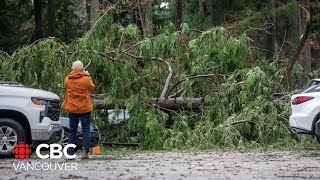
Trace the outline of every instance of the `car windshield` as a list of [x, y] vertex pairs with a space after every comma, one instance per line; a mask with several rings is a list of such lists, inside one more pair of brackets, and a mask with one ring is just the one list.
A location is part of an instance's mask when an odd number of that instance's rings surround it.
[[320, 92], [320, 81], [318, 80], [312, 80], [309, 84], [303, 91], [303, 93], [318, 92]]

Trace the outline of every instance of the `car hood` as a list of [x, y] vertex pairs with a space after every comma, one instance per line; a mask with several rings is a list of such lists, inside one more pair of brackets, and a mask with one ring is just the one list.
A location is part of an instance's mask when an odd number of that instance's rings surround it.
[[47, 99], [60, 99], [58, 95], [54, 93], [48, 91], [37, 89], [22, 87], [3, 86], [2, 86], [0, 86], [0, 95], [11, 96], [29, 97], [35, 97]]

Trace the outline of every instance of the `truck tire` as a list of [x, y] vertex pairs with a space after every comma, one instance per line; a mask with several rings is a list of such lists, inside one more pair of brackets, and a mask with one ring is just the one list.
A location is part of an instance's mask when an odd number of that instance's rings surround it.
[[0, 159], [3, 158], [9, 158], [13, 156], [12, 151], [12, 150], [17, 143], [22, 142], [20, 141], [26, 142], [26, 134], [25, 130], [21, 124], [16, 121], [12, 119], [6, 118], [0, 118]]

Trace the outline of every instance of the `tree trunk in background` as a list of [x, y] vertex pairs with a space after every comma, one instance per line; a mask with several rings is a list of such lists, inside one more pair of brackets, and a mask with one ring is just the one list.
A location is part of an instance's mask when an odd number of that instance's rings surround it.
[[153, 27], [152, 10], [152, 6], [153, 0], [147, 0], [145, 3], [144, 17], [144, 21], [145, 37], [148, 37], [153, 35]]
[[[267, 29], [270, 34], [267, 35], [267, 47], [266, 49], [268, 50], [266, 56], [266, 57], [268, 60], [272, 60], [274, 56], [275, 34], [276, 21], [274, 21], [275, 17], [275, 16], [273, 13], [270, 18], [269, 16], [270, 23], [274, 24]], [[269, 13], [274, 7], [274, 1], [272, 0], [267, 0], [267, 9]]]
[[204, 15], [204, 9], [205, 3], [204, 5], [204, 0], [199, 0], [199, 11], [201, 15]]
[[[278, 43], [281, 49], [279, 49], [279, 51], [281, 50], [281, 55], [283, 55], [282, 58], [290, 58], [289, 51], [289, 44], [290, 38], [289, 40], [290, 32], [293, 27], [290, 28], [289, 21], [289, 16], [287, 15], [283, 16], [280, 18], [283, 19], [284, 23], [280, 23], [283, 24], [283, 27], [279, 28], [281, 29], [281, 32], [278, 32], [277, 36], [280, 36], [279, 42]], [[287, 5], [289, 3], [288, 0], [281, 0], [281, 2], [283, 5]]]
[[[311, 53], [310, 42], [310, 38], [307, 38], [307, 39], [301, 52], [299, 58], [299, 62], [303, 69], [304, 75], [300, 76], [298, 80], [298, 84], [301, 89], [305, 84], [306, 84], [308, 79], [307, 76], [311, 71]], [[299, 37], [302, 33], [303, 34], [307, 24], [307, 16], [306, 12], [301, 9], [303, 8], [299, 8]], [[310, 0], [299, 0], [300, 5], [305, 6], [303, 7], [308, 7], [309, 1]]]
[[74, 13], [77, 17], [78, 18], [79, 18], [81, 25], [80, 23], [81, 28], [85, 30], [89, 30], [90, 26], [89, 24], [90, 24], [89, 22], [87, 10], [87, 3], [86, 1], [88, 0], [78, 0], [74, 1], [75, 10]]
[[90, 13], [91, 9], [91, 5], [90, 0], [86, 0], [86, 7], [87, 19], [88, 23], [87, 24], [87, 28], [86, 28], [89, 32], [91, 25], [90, 27], [91, 21], [90, 23], [91, 15], [91, 11]]
[[51, 36], [55, 36], [54, 32], [55, 30], [55, 17], [54, 4], [54, 0], [48, 0], [48, 35]]
[[210, 3], [210, 18], [209, 22], [211, 26], [215, 26], [219, 25], [220, 22], [219, 21], [221, 14], [220, 16], [220, 11], [218, 7], [216, 6], [215, 1], [211, 0]]
[[34, 7], [35, 23], [35, 39], [39, 39], [43, 38], [42, 27], [42, 18], [41, 13], [42, 15], [42, 0], [34, 0]]
[[91, 29], [97, 20], [97, 12], [99, 8], [99, 0], [90, 0], [90, 20], [89, 18], [90, 22], [90, 29]]
[[0, 10], [4, 9], [6, 4], [6, 1], [4, 0], [0, 0]]
[[233, 4], [232, 0], [225, 0], [224, 4], [225, 3], [224, 7], [225, 6], [228, 10], [232, 10], [232, 2]]
[[175, 0], [175, 6], [176, 10], [175, 15], [175, 28], [178, 30], [180, 30], [180, 26], [182, 22], [182, 9], [183, 11], [182, 7], [183, 9], [182, 4], [182, 0]]

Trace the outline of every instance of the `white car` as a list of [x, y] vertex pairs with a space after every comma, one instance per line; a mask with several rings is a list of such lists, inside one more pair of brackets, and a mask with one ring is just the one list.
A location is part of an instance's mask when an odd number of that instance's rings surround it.
[[315, 135], [320, 144], [320, 79], [313, 79], [307, 88], [300, 93], [301, 94], [296, 94], [291, 97], [291, 101], [292, 115], [290, 116], [289, 123], [291, 128], [294, 133], [301, 134], [306, 134]]
[[21, 84], [14, 82], [0, 82], [0, 159], [3, 158], [10, 157], [13, 155], [11, 150], [15, 147], [16, 144], [22, 141], [34, 148], [39, 144], [44, 143], [44, 142], [50, 144], [58, 141], [61, 139], [62, 127], [59, 119], [60, 111], [59, 98], [57, 94], [50, 92], [38, 89], [26, 88]]

